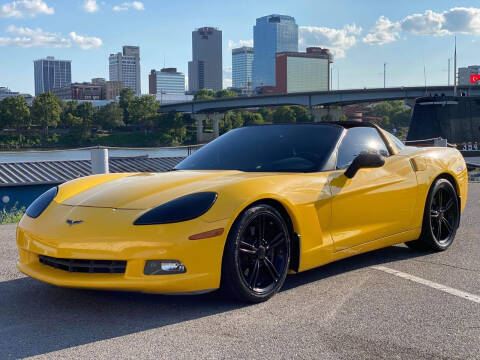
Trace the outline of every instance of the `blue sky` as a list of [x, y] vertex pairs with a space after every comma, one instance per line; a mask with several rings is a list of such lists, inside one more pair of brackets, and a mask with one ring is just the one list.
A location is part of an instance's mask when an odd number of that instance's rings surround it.
[[447, 84], [447, 61], [453, 54], [454, 35], [457, 36], [458, 66], [480, 64], [480, 1], [436, 1], [331, 0], [210, 0], [206, 1], [180, 0], [173, 1], [157, 0], [130, 1], [112, 0], [0, 0], [0, 86], [7, 86], [16, 91], [33, 93], [33, 60], [49, 56], [72, 60], [72, 81], [88, 81], [94, 77], [108, 77], [108, 54], [121, 51], [122, 45], [139, 45], [141, 49], [142, 91], [148, 93], [148, 73], [154, 68], [175, 67], [187, 74], [188, 62], [191, 58], [191, 32], [195, 27], [214, 26], [223, 30], [223, 50], [224, 82], [227, 86], [231, 77], [231, 46], [252, 42], [255, 18], [274, 13], [294, 16], [300, 27], [301, 49], [307, 46], [323, 46], [331, 48], [335, 55], [333, 88], [337, 88], [338, 70], [341, 88], [383, 87], [383, 63], [387, 62], [387, 86], [403, 86], [424, 85], [423, 67], [425, 63], [428, 85]]

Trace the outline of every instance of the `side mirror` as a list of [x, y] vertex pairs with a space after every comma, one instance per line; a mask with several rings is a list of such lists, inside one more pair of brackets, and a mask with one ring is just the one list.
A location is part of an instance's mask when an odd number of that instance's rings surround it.
[[365, 152], [358, 155], [353, 161], [347, 169], [344, 174], [349, 179], [353, 178], [360, 168], [377, 168], [382, 167], [385, 163], [385, 158], [381, 155], [377, 153], [371, 153]]

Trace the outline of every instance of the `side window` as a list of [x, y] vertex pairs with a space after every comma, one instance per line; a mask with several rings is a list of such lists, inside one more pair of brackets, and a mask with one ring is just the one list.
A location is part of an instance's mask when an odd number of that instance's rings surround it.
[[337, 169], [346, 169], [359, 154], [363, 152], [376, 152], [383, 156], [388, 157], [389, 153], [385, 143], [375, 128], [367, 127], [355, 127], [347, 130], [346, 134], [342, 141], [338, 150], [337, 165]]

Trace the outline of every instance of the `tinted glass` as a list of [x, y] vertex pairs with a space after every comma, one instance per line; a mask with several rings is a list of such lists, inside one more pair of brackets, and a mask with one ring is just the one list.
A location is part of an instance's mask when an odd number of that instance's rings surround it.
[[375, 128], [367, 127], [356, 127], [348, 130], [339, 148], [337, 162], [337, 169], [345, 169], [349, 166], [356, 156], [363, 152], [375, 152], [387, 157], [389, 153], [383, 140]]
[[343, 130], [340, 126], [328, 125], [296, 124], [298, 125], [274, 125], [246, 127], [233, 130], [205, 146], [181, 162], [176, 168], [182, 170], [237, 170], [249, 172], [309, 172], [322, 170], [334, 148]]
[[396, 146], [399, 151], [403, 150], [405, 147], [404, 143], [402, 141], [392, 134], [386, 131], [385, 132], [389, 138]]

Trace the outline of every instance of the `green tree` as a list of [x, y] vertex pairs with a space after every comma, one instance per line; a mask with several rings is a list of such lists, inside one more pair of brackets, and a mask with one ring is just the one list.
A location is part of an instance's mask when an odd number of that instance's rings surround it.
[[296, 122], [310, 122], [312, 121], [312, 117], [309, 113], [307, 109], [303, 106], [295, 105], [289, 107], [294, 111], [295, 115]]
[[382, 119], [381, 124], [384, 127], [389, 130], [394, 128], [407, 127], [409, 126], [411, 114], [411, 109], [407, 106], [404, 105], [403, 101], [388, 101], [377, 103], [374, 107], [371, 114]]
[[295, 112], [288, 106], [280, 106], [273, 112], [273, 116], [272, 119], [274, 123], [295, 123], [296, 121]]
[[70, 133], [73, 137], [72, 142], [76, 144], [86, 137], [86, 127], [84, 123], [84, 119], [71, 113], [68, 113], [66, 117], [66, 123], [68, 124], [68, 128]]
[[262, 117], [265, 123], [272, 123], [273, 121], [273, 112], [270, 108], [266, 107], [262, 107], [258, 109], [258, 113], [263, 116]]
[[4, 99], [1, 103], [1, 108], [2, 126], [14, 126], [16, 129], [18, 134], [20, 134], [22, 128], [27, 127], [30, 123], [30, 110], [23, 96], [19, 96], [17, 97], [8, 97]]
[[95, 123], [101, 126], [102, 129], [113, 130], [113, 129], [125, 126], [123, 119], [123, 112], [118, 103], [112, 102], [107, 104], [99, 109], [96, 115], [96, 119]]
[[236, 97], [239, 95], [235, 92], [230, 90], [222, 89], [224, 90], [220, 90], [215, 93], [215, 98], [227, 98]]
[[61, 103], [61, 110], [59, 126], [63, 128], [70, 128], [71, 126], [71, 116], [75, 116], [73, 115], [76, 114], [78, 103], [77, 101], [65, 101]]
[[154, 121], [157, 116], [160, 105], [158, 101], [156, 101], [155, 97], [151, 95], [144, 95], [144, 96], [135, 98], [131, 103], [128, 109], [129, 117], [132, 122], [141, 126], [146, 129], [153, 129]]
[[262, 115], [260, 113], [256, 113], [245, 111], [241, 113], [243, 120], [244, 125], [259, 125], [264, 123]]
[[81, 131], [82, 135], [83, 136], [87, 135], [90, 131], [94, 121], [97, 110], [91, 102], [85, 102], [79, 103], [76, 109], [75, 116], [82, 119], [80, 128], [77, 130]]
[[120, 93], [119, 101], [119, 105], [123, 112], [123, 120], [126, 125], [130, 125], [130, 119], [129, 108], [136, 97], [134, 90], [130, 88], [123, 88]]
[[330, 122], [334, 120], [333, 116], [329, 113], [327, 114], [322, 116], [321, 119], [322, 122]]
[[60, 116], [61, 110], [60, 105], [58, 99], [54, 94], [50, 92], [45, 92], [47, 93], [42, 93], [34, 98], [31, 110], [32, 122], [42, 126], [44, 130], [45, 135], [48, 135], [48, 131], [49, 127], [56, 127], [60, 120]]
[[215, 92], [212, 90], [204, 89], [200, 89], [202, 90], [197, 91], [194, 96], [194, 100], [201, 100], [214, 99], [215, 97]]

